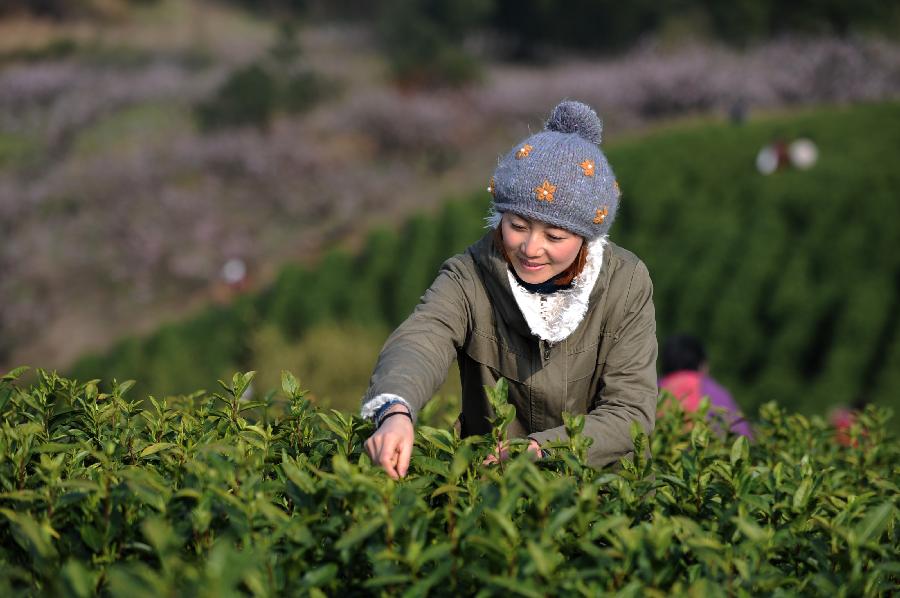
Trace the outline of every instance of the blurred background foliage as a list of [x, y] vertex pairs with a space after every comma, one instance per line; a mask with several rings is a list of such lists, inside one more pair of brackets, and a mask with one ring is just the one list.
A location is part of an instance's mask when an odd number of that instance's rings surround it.
[[[690, 33], [739, 47], [786, 33], [846, 36], [852, 34], [876, 33], [895, 36], [900, 28], [900, 9], [895, 1], [863, 0], [806, 1], [786, 3], [773, 0], [743, 0], [727, 3], [705, 0], [641, 0], [624, 4], [610, 0], [573, 0], [564, 4], [545, 0], [381, 0], [373, 3], [359, 0], [221, 0], [260, 17], [317, 22], [352, 21], [374, 23], [380, 45], [390, 63], [393, 76], [408, 85], [464, 84], [482, 76], [476, 49], [490, 44], [498, 57], [532, 62], [559, 48], [595, 53], [625, 51], [648, 36], [679, 37]], [[125, 19], [132, 7], [156, 4], [163, 0], [7, 0], [0, 9], [0, 16], [26, 13], [59, 20], [84, 18]]]
[[232, 72], [208, 101], [198, 104], [196, 112], [198, 125], [205, 130], [246, 125], [266, 128], [278, 111], [294, 114], [306, 111], [325, 98], [336, 93], [334, 84], [312, 70], [298, 66], [302, 50], [297, 38], [297, 27], [289, 21], [282, 24], [277, 39], [266, 56]]
[[[772, 398], [799, 410], [814, 413], [841, 402], [873, 402], [900, 407], [895, 390], [900, 364], [900, 242], [895, 230], [900, 212], [893, 190], [900, 187], [900, 173], [880, 157], [900, 150], [900, 104], [890, 103], [839, 109], [826, 109], [739, 126], [713, 124], [668, 131], [615, 145], [608, 151], [624, 191], [622, 210], [615, 228], [615, 240], [644, 258], [653, 274], [660, 338], [681, 330], [690, 330], [708, 342], [713, 368], [751, 411]], [[263, 371], [260, 381], [277, 388], [278, 372], [289, 365], [306, 374], [307, 384], [330, 404], [352, 411], [362, 393], [384, 335], [410, 313], [442, 261], [482, 235], [489, 199], [484, 191], [467, 200], [449, 202], [437, 216], [414, 216], [398, 233], [374, 230], [356, 256], [331, 250], [313, 267], [287, 266], [272, 286], [259, 296], [245, 296], [227, 309], [217, 308], [199, 318], [162, 331], [135, 348], [133, 340], [101, 357], [86, 358], [74, 367], [74, 374], [82, 379], [101, 375], [136, 378], [144, 391], [187, 392], [239, 368]], [[783, 171], [768, 179], [750, 168], [757, 148], [773, 137], [793, 138], [803, 134], [817, 139], [823, 158], [812, 171]], [[204, 355], [205, 379], [190, 355]]]
[[[97, 0], [0, 3], [0, 355], [0, 370], [24, 363], [65, 370], [81, 378], [136, 378], [139, 393], [161, 395], [209, 388], [235, 370], [259, 370], [254, 393], [275, 387], [280, 369], [298, 372], [320, 402], [353, 411], [384, 338], [411, 310], [443, 260], [480, 236], [489, 199], [484, 189], [498, 154], [539, 125], [549, 109], [563, 96], [587, 101], [605, 118], [605, 146], [626, 195], [612, 238], [646, 260], [655, 281], [660, 338], [677, 331], [697, 333], [707, 342], [714, 372], [751, 414], [766, 399], [809, 412], [865, 400], [896, 406], [900, 369], [900, 268], [895, 230], [900, 82], [900, 2], [712, 2], [708, 0], [622, 3], [483, 0], [266, 0]], [[753, 166], [757, 151], [768, 142], [809, 136], [820, 148], [820, 161], [811, 171], [785, 170], [763, 178]], [[244, 269], [240, 280], [223, 279], [223, 264], [238, 259]], [[454, 372], [440, 393], [457, 392]]]

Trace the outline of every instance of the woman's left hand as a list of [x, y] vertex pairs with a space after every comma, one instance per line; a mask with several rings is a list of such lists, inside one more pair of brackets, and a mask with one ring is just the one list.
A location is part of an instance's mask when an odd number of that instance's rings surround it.
[[[507, 460], [510, 456], [508, 442], [505, 441], [500, 444], [495, 452], [490, 455], [483, 461], [483, 465], [490, 465]], [[527, 449], [528, 452], [532, 453], [535, 459], [540, 459], [542, 455], [540, 446], [535, 440], [531, 439]]]

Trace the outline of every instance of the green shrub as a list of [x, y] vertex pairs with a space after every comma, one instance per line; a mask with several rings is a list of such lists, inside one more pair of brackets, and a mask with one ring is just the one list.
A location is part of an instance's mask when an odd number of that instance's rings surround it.
[[491, 2], [484, 0], [451, 1], [447, 0], [390, 0], [382, 4], [378, 18], [378, 31], [381, 44], [389, 61], [394, 78], [406, 86], [460, 85], [477, 80], [481, 74], [481, 68], [476, 58], [464, 47], [465, 38], [481, 26], [491, 11]]
[[389, 279], [389, 293], [391, 304], [390, 323], [399, 324], [411, 313], [434, 278], [442, 261], [451, 255], [444, 253], [445, 247], [439, 247], [438, 225], [434, 218], [417, 215], [412, 218], [399, 233], [398, 245], [400, 252]]
[[[785, 118], [771, 118], [740, 127], [714, 125], [672, 131], [611, 148], [608, 153], [623, 188], [622, 217], [613, 228], [613, 239], [644, 259], [654, 280], [659, 339], [677, 331], [690, 331], [707, 340], [713, 369], [750, 413], [770, 399], [807, 413], [822, 412], [829, 406], [866, 401], [900, 408], [900, 396], [878, 382], [890, 371], [900, 368], [897, 353], [890, 350], [899, 334], [898, 303], [900, 299], [900, 240], [891, 224], [900, 218], [900, 204], [895, 200], [900, 178], [890, 158], [900, 143], [900, 104], [889, 104], [823, 109]], [[757, 151], [774, 138], [791, 139], [810, 136], [819, 147], [820, 160], [810, 171], [785, 170], [765, 178], [752, 168]], [[877, 130], [878, 141], [858, 132]]]
[[[824, 420], [786, 413], [774, 404], [765, 405], [752, 445], [744, 437], [718, 437], [700, 413], [690, 417], [676, 411], [662, 416], [652, 437], [633, 434], [636, 455], [652, 454], [601, 472], [585, 466], [578, 456], [584, 446], [583, 417], [565, 417], [572, 439], [536, 463], [523, 454], [524, 442], [512, 445], [516, 457], [496, 468], [481, 465], [495, 444], [491, 436], [460, 439], [450, 430], [419, 425], [408, 478], [394, 483], [363, 454], [362, 442], [373, 431], [370, 423], [312, 407], [294, 376], [282, 374], [283, 395], [260, 402], [241, 401], [254, 373], [237, 374], [215, 394], [199, 393], [140, 404], [127, 396], [132, 383], [79, 383], [39, 371], [34, 386], [17, 386], [15, 371], [0, 380], [0, 587], [5, 594], [103, 595], [371, 594], [448, 595], [594, 595], [619, 592], [630, 595], [890, 595], [898, 592], [898, 468], [900, 444], [885, 432], [886, 412], [872, 407], [860, 416], [848, 447], [836, 442]], [[508, 411], [502, 385], [489, 391], [497, 413]]]
[[513, 45], [513, 55], [522, 58], [535, 58], [543, 46], [558, 46], [596, 52], [624, 51], [649, 36], [663, 34], [667, 26], [682, 30], [689, 36], [708, 36], [735, 46], [742, 46], [755, 41], [776, 38], [787, 33], [828, 36], [843, 36], [875, 32], [895, 38], [900, 24], [900, 11], [896, 2], [836, 0], [825, 3], [808, 2], [786, 3], [773, 0], [741, 0], [725, 4], [708, 0], [669, 2], [636, 1], [625, 4], [606, 0], [571, 0], [564, 6], [544, 0], [495, 0], [490, 25]]
[[371, 232], [355, 261], [348, 297], [348, 318], [353, 324], [372, 327], [377, 322], [387, 323], [392, 320], [394, 310], [391, 301], [390, 280], [396, 270], [401, 254], [399, 240], [395, 232], [384, 229], [378, 229]]
[[263, 127], [268, 125], [275, 111], [277, 104], [277, 92], [275, 78], [259, 64], [252, 64], [234, 71], [217, 92], [214, 98], [200, 105], [197, 110], [198, 122], [203, 129], [210, 129], [238, 125], [251, 125]]
[[235, 70], [211, 98], [197, 106], [196, 115], [200, 128], [213, 129], [244, 125], [266, 128], [277, 113], [301, 113], [307, 111], [320, 101], [336, 92], [336, 87], [332, 81], [309, 69], [299, 67], [300, 47], [296, 39], [296, 28], [289, 24], [281, 28], [279, 36], [266, 57]]
[[276, 327], [269, 325], [261, 327], [252, 334], [252, 367], [258, 372], [254, 382], [254, 395], [260, 397], [280, 386], [280, 371], [288, 369], [304, 373], [304, 380], [316, 391], [308, 396], [319, 407], [333, 408], [348, 413], [358, 412], [374, 364], [387, 333], [383, 329], [371, 326], [320, 324], [308, 330], [298, 341], [287, 340]]

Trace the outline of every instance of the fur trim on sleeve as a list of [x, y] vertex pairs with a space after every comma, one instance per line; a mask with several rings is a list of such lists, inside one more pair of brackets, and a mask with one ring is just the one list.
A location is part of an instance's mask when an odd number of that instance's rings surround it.
[[387, 393], [383, 393], [376, 396], [364, 404], [361, 409], [360, 416], [364, 419], [372, 420], [380, 407], [389, 402], [394, 401], [401, 403], [411, 412], [413, 412], [408, 402], [398, 395]]

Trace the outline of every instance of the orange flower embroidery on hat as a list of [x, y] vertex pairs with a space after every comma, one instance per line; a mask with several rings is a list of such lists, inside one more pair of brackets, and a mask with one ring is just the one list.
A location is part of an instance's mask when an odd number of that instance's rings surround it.
[[517, 151], [515, 155], [516, 159], [521, 159], [529, 156], [529, 155], [533, 149], [532, 145], [526, 144]]
[[493, 196], [491, 197], [495, 197], [495, 181], [494, 177], [491, 177], [487, 191]]
[[592, 177], [594, 176], [595, 168], [594, 162], [592, 160], [586, 159], [579, 165], [582, 169], [585, 176]]
[[608, 214], [608, 211], [606, 207], [596, 210], [596, 216], [593, 220], [594, 224], [602, 224]]
[[557, 188], [556, 186], [551, 184], [547, 179], [542, 184], [534, 189], [536, 196], [539, 201], [553, 202], [554, 194]]

